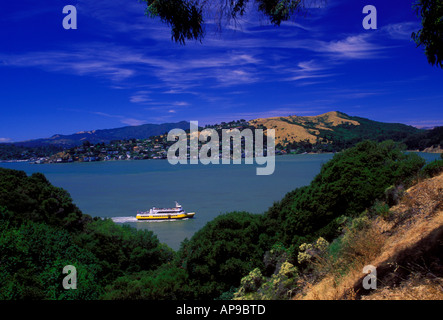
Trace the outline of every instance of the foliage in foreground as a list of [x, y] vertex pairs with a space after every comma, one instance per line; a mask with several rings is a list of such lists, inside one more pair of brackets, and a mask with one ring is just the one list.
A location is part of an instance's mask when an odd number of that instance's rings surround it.
[[[202, 41], [205, 31], [204, 29], [205, 19], [214, 14], [218, 17], [218, 23], [220, 27], [222, 23], [229, 23], [232, 19], [236, 19], [244, 15], [248, 8], [249, 0], [244, 0], [224, 2], [212, 2], [195, 0], [191, 1], [187, 0], [140, 0], [147, 5], [146, 12], [149, 17], [159, 17], [161, 21], [167, 24], [171, 27], [171, 38], [177, 42], [185, 44], [186, 40], [194, 39]], [[299, 11], [304, 7], [304, 3], [298, 0], [288, 0], [284, 1], [270, 0], [256, 0], [259, 11], [268, 17], [271, 23], [278, 26], [282, 22], [290, 19], [291, 15]]]
[[280, 241], [285, 245], [297, 248], [302, 243], [312, 241], [317, 237], [322, 236], [329, 240], [337, 236], [337, 219], [341, 216], [356, 216], [372, 205], [376, 200], [385, 198], [385, 190], [392, 185], [407, 184], [416, 176], [425, 163], [421, 157], [415, 154], [406, 154], [392, 141], [378, 143], [370, 141], [365, 141], [356, 146], [336, 155], [322, 167], [321, 171], [308, 186], [299, 188], [287, 194], [281, 201], [274, 204], [265, 214], [265, 222], [268, 228], [267, 233]]
[[427, 58], [429, 63], [443, 68], [443, 0], [416, 0], [413, 7], [416, 13], [422, 20], [422, 28], [417, 32], [412, 34], [412, 37], [418, 46], [423, 46]]
[[232, 212], [217, 217], [209, 222], [188, 241], [184, 241], [178, 255], [181, 265], [185, 269], [194, 288], [197, 298], [215, 298], [232, 287], [238, 287], [242, 275], [246, 274], [255, 267], [261, 264], [261, 260], [264, 253], [265, 240], [264, 229], [260, 216], [244, 212]]
[[[436, 160], [432, 162], [431, 162], [424, 167], [422, 171], [422, 174], [424, 178], [430, 178], [435, 176], [443, 172], [443, 160]], [[442, 156], [443, 158], [443, 154], [442, 152]]]
[[[42, 174], [27, 176], [24, 172], [0, 168], [0, 299], [98, 299], [103, 292], [103, 288], [114, 281], [117, 277], [137, 271], [154, 269], [170, 260], [173, 254], [171, 249], [160, 243], [153, 233], [116, 225], [110, 220], [102, 220], [85, 215], [74, 205], [69, 195], [65, 190], [52, 186]], [[65, 276], [62, 271], [67, 264], [77, 267], [78, 290], [64, 290], [61, 282]]]
[[[35, 299], [49, 299], [53, 300], [66, 299], [97, 299], [101, 291], [99, 274], [101, 270], [100, 261], [88, 251], [73, 244], [72, 236], [67, 231], [51, 227], [42, 223], [26, 222], [19, 226], [12, 226], [9, 222], [2, 220], [0, 224], [0, 258], [1, 262], [0, 271], [0, 300]], [[68, 265], [75, 265], [78, 275], [77, 281], [81, 284], [77, 290], [64, 290], [62, 286], [63, 276], [62, 269]]]
[[[325, 243], [329, 242], [328, 251], [332, 258], [327, 260], [343, 266], [344, 257], [358, 255], [361, 249], [354, 245], [362, 241], [351, 237], [359, 233], [354, 230], [365, 230], [365, 216], [381, 216], [389, 219], [389, 207], [386, 203], [394, 204], [401, 197], [402, 191], [419, 173], [425, 161], [416, 154], [406, 154], [393, 142], [378, 143], [366, 141], [339, 154], [323, 166], [320, 172], [309, 185], [292, 191], [261, 216], [243, 212], [233, 212], [221, 215], [209, 222], [190, 239], [183, 242], [179, 251], [175, 252], [159, 242], [154, 233], [117, 225], [110, 220], [93, 219], [81, 213], [64, 190], [53, 187], [40, 173], [28, 176], [22, 172], [0, 168], [0, 261], [0, 290], [2, 299], [217, 299], [287, 299], [298, 289], [300, 277], [328, 271], [311, 267], [325, 257]], [[79, 290], [67, 291], [61, 288], [62, 267], [69, 264], [75, 265], [79, 272]], [[339, 238], [345, 228], [352, 231]]]

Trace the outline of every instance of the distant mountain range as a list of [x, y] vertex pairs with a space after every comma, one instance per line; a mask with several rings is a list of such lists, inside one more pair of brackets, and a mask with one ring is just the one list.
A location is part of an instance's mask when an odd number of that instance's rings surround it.
[[[443, 148], [443, 127], [438, 127], [431, 130], [426, 130], [399, 123], [386, 123], [355, 116], [351, 116], [338, 111], [332, 111], [316, 116], [295, 116], [263, 118], [256, 119], [245, 122], [234, 121], [210, 126], [217, 129], [238, 127], [238, 122], [243, 125], [239, 128], [245, 127], [275, 129], [276, 137], [276, 144], [282, 147], [298, 149], [307, 145], [323, 146], [319, 150], [341, 150], [353, 146], [358, 142], [366, 139], [380, 141], [389, 139], [406, 144], [408, 149], [421, 150], [431, 147], [436, 148]], [[86, 140], [93, 144], [102, 143], [106, 144], [113, 140], [144, 139], [165, 134], [172, 129], [177, 128], [185, 130], [189, 129], [189, 122], [182, 121], [177, 123], [147, 124], [136, 126], [126, 126], [121, 128], [86, 131], [68, 135], [55, 135], [49, 138], [24, 141], [14, 143], [15, 146], [32, 148], [41, 147], [48, 147], [69, 148], [80, 145]]]
[[147, 124], [136, 126], [127, 126], [119, 128], [88, 131], [84, 131], [68, 135], [62, 135], [58, 134], [49, 138], [37, 139], [13, 143], [17, 146], [30, 147], [38, 147], [50, 145], [69, 148], [80, 145], [85, 141], [89, 141], [91, 144], [102, 143], [108, 143], [113, 140], [138, 139], [146, 139], [152, 136], [156, 136], [161, 135], [175, 128], [185, 129], [189, 129], [189, 122], [183, 121], [175, 123], [153, 124]]

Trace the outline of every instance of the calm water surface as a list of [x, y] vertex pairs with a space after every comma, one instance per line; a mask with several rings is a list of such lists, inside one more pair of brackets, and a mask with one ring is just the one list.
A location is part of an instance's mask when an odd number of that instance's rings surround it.
[[[74, 202], [84, 213], [94, 216], [112, 218], [115, 222], [128, 224], [138, 229], [147, 229], [153, 231], [160, 240], [174, 249], [178, 249], [182, 240], [190, 237], [208, 222], [220, 214], [232, 211], [247, 211], [253, 213], [262, 213], [276, 201], [280, 200], [286, 193], [298, 187], [308, 184], [320, 170], [321, 166], [332, 158], [332, 154], [314, 154], [277, 156], [274, 175], [266, 176], [256, 176], [256, 164], [250, 165], [171, 165], [165, 160], [119, 161], [84, 163], [58, 164], [0, 163], [0, 166], [24, 171], [29, 174], [41, 171], [53, 185], [66, 189], [71, 195]], [[154, 207], [170, 207], [175, 205], [174, 201], [178, 201], [187, 212], [196, 212], [195, 218], [181, 221], [146, 221], [138, 222], [135, 218], [136, 212]], [[430, 154], [420, 153], [428, 161], [439, 158], [439, 154]]]

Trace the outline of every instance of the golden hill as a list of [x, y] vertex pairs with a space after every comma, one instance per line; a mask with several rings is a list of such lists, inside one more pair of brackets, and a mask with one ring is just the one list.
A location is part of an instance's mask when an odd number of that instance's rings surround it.
[[275, 129], [276, 144], [280, 143], [283, 145], [285, 141], [292, 142], [298, 142], [307, 140], [311, 143], [315, 143], [317, 140], [317, 136], [320, 134], [319, 129], [326, 130], [333, 130], [333, 127], [343, 124], [361, 125], [358, 121], [349, 119], [343, 114], [336, 111], [332, 111], [327, 113], [315, 116], [295, 116], [282, 117], [260, 118], [249, 121], [250, 125], [257, 127], [263, 126], [269, 129]]
[[[345, 274], [336, 272], [329, 266], [329, 272], [323, 277], [313, 282], [303, 283], [304, 289], [296, 295], [295, 299], [320, 300], [348, 299], [381, 300], [443, 300], [443, 173], [438, 176], [420, 182], [407, 190], [398, 205], [390, 208], [389, 215], [383, 218], [379, 217], [371, 221], [370, 226], [364, 230], [352, 234], [353, 245], [352, 254], [347, 257], [347, 261], [341, 261], [351, 265]], [[377, 267], [377, 289], [367, 290], [363, 288], [363, 278], [367, 275], [362, 272], [364, 265], [371, 265]]]

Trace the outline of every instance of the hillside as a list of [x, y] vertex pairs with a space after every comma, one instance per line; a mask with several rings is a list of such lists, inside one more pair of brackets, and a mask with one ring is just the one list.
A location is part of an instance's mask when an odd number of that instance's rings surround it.
[[[205, 128], [214, 129], [221, 135], [224, 129], [230, 130], [235, 129], [243, 130], [260, 128], [265, 129], [275, 129], [277, 154], [294, 153], [298, 154], [306, 153], [338, 152], [354, 146], [361, 141], [368, 140], [379, 142], [390, 140], [404, 144], [408, 150], [412, 150], [428, 152], [443, 152], [443, 127], [439, 127], [429, 130], [424, 130], [403, 124], [395, 123], [385, 123], [348, 115], [337, 111], [333, 111], [316, 116], [297, 116], [262, 118], [247, 121], [243, 119], [220, 124], [206, 125]], [[100, 161], [108, 158], [109, 152], [113, 155], [112, 159], [127, 159], [127, 151], [131, 150], [130, 158], [138, 159], [164, 158], [166, 148], [171, 144], [166, 141], [165, 133], [174, 128], [189, 130], [189, 122], [183, 121], [177, 123], [149, 124], [111, 129], [84, 131], [69, 135], [55, 135], [50, 138], [25, 141], [12, 144], [8, 143], [0, 144], [0, 160], [24, 160], [47, 159], [43, 161], [76, 161], [83, 158], [92, 158]], [[133, 145], [127, 150], [121, 150], [116, 156], [116, 143], [120, 141], [119, 147], [131, 140]], [[81, 151], [81, 147], [86, 142], [95, 148]], [[162, 150], [153, 150], [156, 143]], [[150, 145], [149, 139], [155, 141], [154, 146]], [[156, 152], [162, 151], [162, 155]]]
[[306, 140], [312, 143], [315, 143], [320, 135], [321, 130], [333, 131], [338, 125], [346, 124], [355, 126], [359, 126], [361, 124], [356, 121], [348, 119], [349, 117], [342, 113], [335, 111], [315, 116], [299, 116], [277, 117], [255, 119], [250, 121], [251, 124], [257, 127], [262, 126], [267, 128], [276, 130], [276, 144], [280, 143], [283, 144], [287, 142], [298, 142]]
[[[347, 248], [347, 257], [342, 257], [341, 263], [352, 262], [347, 270], [333, 271], [314, 281], [305, 281], [304, 290], [297, 294], [295, 299], [353, 299], [376, 300], [412, 300], [443, 299], [443, 269], [442, 265], [443, 247], [443, 173], [435, 177], [422, 181], [405, 191], [401, 201], [389, 210], [384, 217], [378, 217], [370, 221], [365, 228], [345, 234], [344, 237], [352, 238], [352, 249]], [[365, 276], [362, 272], [364, 265], [374, 265], [377, 269], [377, 290], [365, 290], [362, 285]], [[333, 262], [324, 260], [321, 264], [323, 268]], [[338, 261], [332, 264], [337, 265]]]
[[396, 141], [400, 141], [411, 135], [416, 134], [422, 131], [414, 127], [401, 124], [379, 122], [359, 117], [350, 116], [341, 112], [334, 111], [316, 116], [295, 116], [281, 117], [263, 118], [252, 120], [249, 123], [257, 128], [262, 126], [267, 128], [276, 130], [276, 143], [285, 146], [292, 143], [308, 142], [311, 144], [319, 143], [336, 145], [338, 147], [348, 147], [360, 141], [367, 139], [378, 141], [389, 139]]
[[[257, 128], [276, 129], [276, 143], [285, 146], [290, 143], [307, 142], [313, 144], [317, 143], [330, 144], [353, 143], [368, 139], [380, 141], [388, 139], [399, 141], [413, 134], [417, 134], [423, 131], [411, 126], [401, 124], [383, 123], [359, 117], [355, 117], [336, 111], [314, 116], [295, 116], [264, 118], [254, 119], [242, 124]], [[34, 147], [48, 145], [71, 147], [80, 145], [87, 140], [93, 144], [100, 143], [108, 143], [113, 140], [138, 139], [145, 139], [163, 134], [174, 128], [189, 129], [189, 122], [182, 121], [177, 123], [148, 124], [111, 129], [84, 131], [68, 135], [55, 135], [49, 138], [31, 140], [15, 143], [16, 146]], [[218, 128], [232, 128], [227, 124], [223, 125], [207, 126]], [[237, 126], [238, 122], [232, 122]]]
[[175, 128], [185, 129], [189, 129], [189, 123], [185, 121], [175, 123], [153, 124], [147, 124], [136, 126], [127, 126], [119, 128], [87, 131], [84, 131], [68, 135], [62, 135], [58, 134], [48, 138], [24, 141], [15, 143], [16, 146], [32, 147], [47, 146], [47, 145], [60, 146], [68, 148], [80, 145], [85, 141], [88, 141], [93, 144], [100, 143], [108, 143], [113, 140], [140, 139], [146, 139], [155, 136], [161, 135]]

